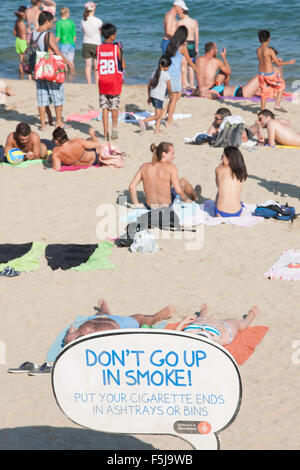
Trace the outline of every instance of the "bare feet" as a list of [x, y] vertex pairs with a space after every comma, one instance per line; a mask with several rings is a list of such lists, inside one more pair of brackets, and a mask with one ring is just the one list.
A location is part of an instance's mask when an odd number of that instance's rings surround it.
[[111, 312], [106, 301], [103, 299], [99, 299], [97, 304], [99, 308], [99, 310], [103, 313], [111, 314]]
[[244, 319], [246, 322], [248, 326], [260, 312], [257, 306], [255, 304], [249, 311], [247, 315], [244, 318]]
[[275, 107], [274, 105], [274, 110], [281, 111], [279, 112], [287, 113], [287, 110], [281, 106], [277, 106]]
[[199, 319], [200, 316], [201, 317], [205, 317], [207, 315], [208, 311], [208, 305], [205, 303], [201, 305], [200, 310], [197, 315]]

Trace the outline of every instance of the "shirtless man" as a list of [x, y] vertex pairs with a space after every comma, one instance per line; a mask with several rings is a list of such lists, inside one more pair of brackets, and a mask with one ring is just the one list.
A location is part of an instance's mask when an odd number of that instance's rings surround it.
[[[184, 11], [179, 14], [180, 19], [177, 26], [184, 26], [188, 29], [187, 43], [187, 47], [190, 58], [195, 62], [198, 54], [199, 44], [199, 32], [198, 21], [189, 17], [188, 15], [188, 11]], [[194, 72], [192, 68], [187, 64], [185, 57], [183, 57], [182, 64], [182, 84], [183, 88], [194, 88]]]
[[52, 159], [52, 169], [59, 171], [62, 165], [91, 166], [99, 164], [99, 157], [98, 153], [101, 147], [99, 140], [96, 136], [96, 131], [92, 128], [89, 129], [89, 134], [92, 140], [88, 140], [80, 138], [69, 140], [68, 136], [63, 128], [59, 127], [53, 131], [53, 141], [56, 146], [53, 150]]
[[300, 146], [300, 131], [298, 131], [291, 126], [290, 122], [282, 118], [276, 119], [274, 115], [270, 110], [264, 110], [258, 113], [258, 120], [261, 127], [267, 129], [268, 137], [267, 141], [259, 132], [258, 135], [258, 139], [261, 144], [267, 144], [272, 147], [278, 144], [289, 146]]
[[222, 156], [220, 165], [216, 168], [215, 172], [217, 189], [218, 189], [215, 204], [215, 216], [222, 217], [237, 217], [242, 214], [243, 206], [241, 200], [242, 184], [247, 178], [247, 172], [243, 157], [238, 148], [234, 147], [226, 147]]
[[33, 30], [38, 28], [39, 24], [38, 23], [38, 19], [40, 12], [41, 14], [42, 1], [40, 0], [31, 0], [32, 7], [28, 8], [27, 8], [26, 12], [27, 30], [27, 38], [28, 44], [29, 44]]
[[[153, 153], [152, 162], [143, 164], [135, 175], [130, 184], [129, 188], [132, 204], [136, 207], [146, 207], [147, 209], [156, 208], [164, 206], [171, 206], [177, 194], [185, 202], [197, 201], [201, 191], [200, 185], [193, 188], [189, 182], [184, 178], [179, 179], [178, 175], [178, 171], [176, 167], [173, 163], [175, 157], [174, 148], [171, 143], [162, 142], [157, 147], [153, 143], [150, 148]], [[145, 205], [139, 203], [136, 188], [142, 180], [146, 197], [146, 201]]]
[[196, 90], [193, 94], [194, 96], [198, 96], [210, 99], [218, 99], [221, 97], [237, 97], [250, 98], [258, 94], [259, 94], [259, 88], [258, 77], [257, 75], [252, 78], [243, 86], [232, 86], [216, 85], [209, 89]]
[[178, 26], [177, 16], [188, 10], [187, 6], [183, 0], [175, 0], [171, 9], [165, 14], [164, 21], [164, 35], [161, 44], [161, 48], [164, 54], [166, 50], [169, 42], [169, 41], [174, 34]]
[[218, 49], [216, 44], [211, 42], [205, 43], [205, 55], [197, 57], [196, 62], [196, 66], [199, 72], [198, 79], [198, 88], [201, 92], [202, 89], [210, 89], [216, 85], [228, 85], [231, 72], [231, 69], [227, 60], [226, 55], [226, 47], [220, 53], [223, 60], [218, 59], [217, 56]]
[[248, 314], [243, 317], [243, 319], [239, 320], [231, 318], [223, 320], [212, 318], [207, 316], [208, 309], [207, 304], [203, 304], [200, 309], [198, 316], [189, 316], [177, 325], [176, 330], [182, 331], [203, 336], [214, 341], [219, 344], [224, 346], [230, 344], [236, 337], [239, 331], [245, 330], [252, 322], [259, 313], [259, 308], [255, 305], [249, 310]]
[[47, 157], [47, 149], [46, 145], [41, 142], [39, 136], [35, 132], [31, 131], [31, 127], [25, 122], [22, 122], [17, 125], [15, 132], [11, 132], [8, 136], [5, 145], [4, 154], [7, 155], [8, 151], [14, 148], [20, 149], [25, 154], [25, 160], [43, 159]]

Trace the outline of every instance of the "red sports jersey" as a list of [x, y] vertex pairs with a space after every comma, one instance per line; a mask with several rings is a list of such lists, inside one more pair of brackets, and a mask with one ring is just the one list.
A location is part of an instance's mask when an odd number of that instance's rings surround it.
[[111, 43], [104, 43], [97, 47], [96, 58], [97, 56], [97, 68], [99, 76], [99, 93], [105, 95], [120, 95], [122, 90], [122, 71], [118, 70], [118, 45]]

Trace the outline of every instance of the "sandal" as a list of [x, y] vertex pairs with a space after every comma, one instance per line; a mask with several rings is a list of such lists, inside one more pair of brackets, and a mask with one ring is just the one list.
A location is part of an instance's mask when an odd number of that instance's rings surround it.
[[4, 268], [2, 272], [0, 272], [0, 276], [9, 277], [14, 277], [20, 275], [20, 273], [19, 271], [15, 271], [15, 269], [11, 267], [8, 266]]
[[28, 361], [26, 361], [17, 368], [10, 368], [6, 371], [9, 373], [27, 373], [39, 368], [40, 367], [36, 364]]
[[43, 374], [47, 374], [51, 372], [53, 367], [53, 366], [49, 364], [46, 362], [39, 367], [30, 371], [29, 371], [28, 375], [31, 376], [39, 375]]

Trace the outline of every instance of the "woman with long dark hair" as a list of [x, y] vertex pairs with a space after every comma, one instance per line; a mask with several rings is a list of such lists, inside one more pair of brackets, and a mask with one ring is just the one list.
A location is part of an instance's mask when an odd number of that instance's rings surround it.
[[240, 198], [242, 190], [242, 184], [247, 178], [247, 171], [243, 156], [239, 149], [233, 146], [230, 146], [225, 148], [221, 158], [221, 164], [217, 167], [215, 172], [216, 176], [216, 183], [218, 190], [215, 205], [215, 216], [224, 217], [236, 217], [242, 215], [243, 205]]
[[171, 58], [171, 65], [168, 71], [170, 78], [171, 88], [172, 94], [171, 92], [170, 100], [167, 111], [168, 115], [167, 122], [167, 126], [171, 126], [175, 124], [173, 124], [173, 117], [176, 105], [182, 94], [181, 71], [182, 60], [184, 56], [188, 64], [192, 67], [194, 71], [198, 74], [197, 69], [195, 65], [192, 61], [189, 55], [188, 50], [185, 44], [187, 39], [188, 31], [185, 26], [181, 26], [177, 28], [177, 29], [173, 37], [171, 38], [166, 50], [165, 56]]

